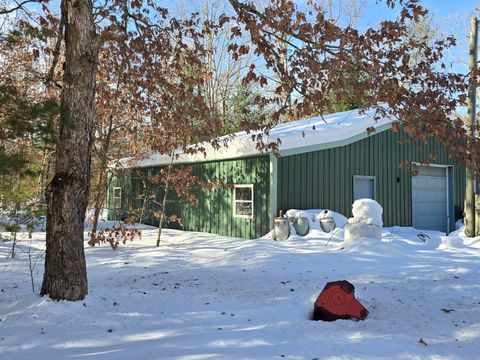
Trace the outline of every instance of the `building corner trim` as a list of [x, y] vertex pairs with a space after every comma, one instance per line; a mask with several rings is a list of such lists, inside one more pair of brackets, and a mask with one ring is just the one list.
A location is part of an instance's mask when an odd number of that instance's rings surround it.
[[277, 215], [277, 211], [278, 201], [277, 197], [278, 195], [278, 190], [277, 186], [278, 182], [278, 160], [276, 156], [270, 153], [270, 164], [269, 168], [270, 172], [270, 226], [272, 229], [274, 220]]

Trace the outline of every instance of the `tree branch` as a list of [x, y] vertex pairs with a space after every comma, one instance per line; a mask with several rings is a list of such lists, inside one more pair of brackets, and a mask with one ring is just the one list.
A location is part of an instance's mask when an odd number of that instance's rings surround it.
[[55, 69], [58, 63], [60, 52], [61, 45], [64, 31], [64, 28], [65, 22], [63, 14], [60, 19], [59, 27], [58, 29], [56, 42], [55, 47], [53, 53], [53, 58], [52, 63], [46, 78], [45, 80], [45, 84], [47, 85], [53, 80], [54, 76]]
[[26, 0], [20, 3], [17, 3], [17, 6], [13, 7], [14, 8], [7, 9], [4, 7], [0, 8], [0, 15], [5, 15], [16, 11], [23, 8], [23, 6], [29, 3], [36, 2], [36, 0]]
[[[247, 13], [256, 16], [261, 20], [270, 25], [268, 26], [274, 25], [263, 13], [256, 9], [254, 5], [242, 3], [237, 0], [228, 0], [234, 9], [239, 15]], [[306, 44], [314, 46], [319, 44], [296, 32], [290, 31], [286, 30], [282, 30], [283, 33], [289, 35], [298, 40]], [[278, 35], [273, 32], [269, 31], [262, 27], [261, 30], [267, 34], [272, 36], [279, 40], [283, 41], [289, 45], [293, 47], [298, 49], [298, 47], [284, 38]], [[327, 44], [323, 44], [325, 51], [333, 55], [333, 49], [339, 49], [338, 46]]]

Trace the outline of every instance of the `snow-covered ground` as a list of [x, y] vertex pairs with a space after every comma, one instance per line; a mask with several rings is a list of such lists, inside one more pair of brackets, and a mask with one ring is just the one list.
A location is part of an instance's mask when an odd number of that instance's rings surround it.
[[[43, 259], [35, 266], [34, 279], [37, 294], [32, 294], [27, 259], [29, 240], [22, 240], [16, 260], [6, 259], [11, 243], [0, 241], [0, 359], [173, 359], [182, 360], [265, 359], [479, 359], [480, 352], [480, 238], [466, 239], [460, 230], [446, 238], [437, 232], [422, 232], [429, 236], [424, 243], [417, 235], [421, 232], [411, 228], [383, 228], [382, 241], [363, 240], [344, 245], [342, 229], [332, 238], [321, 231], [316, 218], [310, 234], [303, 238], [293, 235], [287, 242], [274, 242], [269, 235], [255, 241], [198, 233], [164, 230], [162, 246], [155, 248], [156, 229], [144, 229], [142, 237], [114, 251], [108, 246], [86, 248], [90, 294], [81, 302], [57, 302], [38, 296], [43, 270]], [[316, 322], [308, 320], [313, 304], [326, 282], [346, 279], [355, 285], [357, 299], [371, 312], [365, 321], [340, 320], [335, 322]], [[44, 233], [34, 233], [31, 243], [33, 259], [44, 250]]]

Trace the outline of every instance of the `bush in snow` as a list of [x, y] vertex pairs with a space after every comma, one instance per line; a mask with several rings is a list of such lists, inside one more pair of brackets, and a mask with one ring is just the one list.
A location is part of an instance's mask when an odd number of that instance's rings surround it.
[[360, 199], [353, 202], [352, 209], [353, 218], [349, 219], [345, 229], [345, 234], [344, 239], [346, 242], [353, 241], [363, 238], [370, 238], [381, 239], [381, 232], [383, 224], [382, 217], [383, 209], [379, 203], [371, 199]]
[[374, 200], [370, 199], [359, 199], [354, 202], [352, 206], [352, 210], [353, 218], [349, 219], [349, 222], [362, 222], [367, 224], [374, 225], [382, 227], [383, 223], [382, 219], [383, 209], [379, 203]]

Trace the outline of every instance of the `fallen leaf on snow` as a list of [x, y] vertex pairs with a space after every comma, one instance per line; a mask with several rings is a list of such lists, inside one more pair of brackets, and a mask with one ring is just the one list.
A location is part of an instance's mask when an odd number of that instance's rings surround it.
[[455, 311], [454, 309], [450, 309], [442, 308], [441, 311], [443, 311], [445, 313], [449, 313]]

